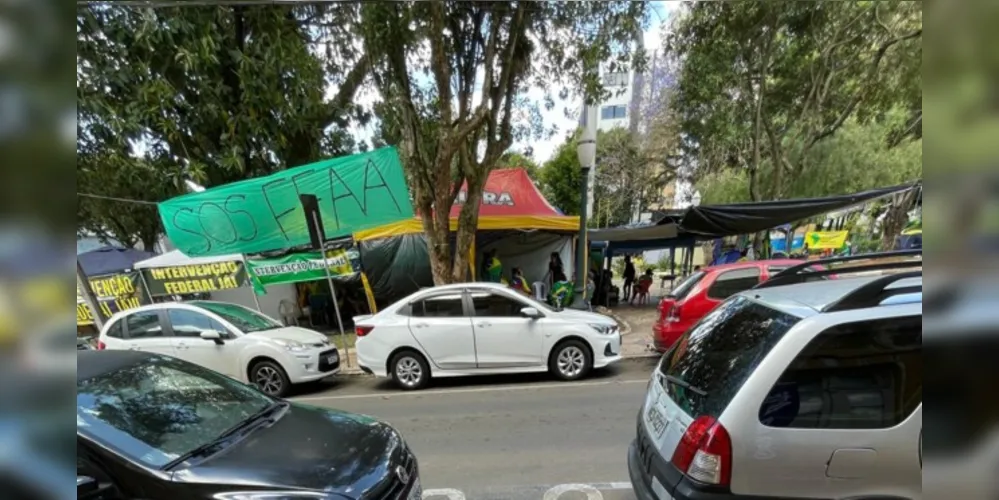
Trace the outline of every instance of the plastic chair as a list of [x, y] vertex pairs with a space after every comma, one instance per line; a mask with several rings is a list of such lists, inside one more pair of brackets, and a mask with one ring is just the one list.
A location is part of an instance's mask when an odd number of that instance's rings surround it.
[[281, 315], [283, 322], [286, 326], [290, 326], [293, 324], [299, 327], [299, 321], [298, 319], [301, 313], [296, 304], [292, 301], [288, 299], [282, 299], [279, 303], [279, 314]]
[[549, 289], [547, 283], [543, 281], [537, 281], [532, 284], [532, 290], [534, 293], [534, 298], [541, 302], [545, 302], [549, 294]]
[[652, 281], [647, 281], [637, 285], [637, 291], [635, 297], [633, 297], [632, 302], [637, 298], [639, 305], [644, 304], [648, 304], [650, 297], [650, 289], [653, 283]]

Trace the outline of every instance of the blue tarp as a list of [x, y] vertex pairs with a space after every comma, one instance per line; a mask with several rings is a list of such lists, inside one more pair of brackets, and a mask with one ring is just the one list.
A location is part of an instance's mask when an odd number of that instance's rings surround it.
[[110, 274], [132, 268], [134, 263], [154, 257], [156, 253], [127, 248], [109, 246], [106, 246], [77, 255], [77, 259], [85, 274], [90, 277]]

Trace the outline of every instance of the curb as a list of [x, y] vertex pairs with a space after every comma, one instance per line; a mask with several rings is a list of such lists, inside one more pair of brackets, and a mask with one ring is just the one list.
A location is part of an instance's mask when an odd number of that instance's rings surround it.
[[620, 326], [621, 334], [623, 336], [628, 335], [632, 333], [632, 329], [630, 324], [625, 320], [611, 310], [603, 307], [599, 307], [596, 311], [600, 313], [608, 316], [615, 320]]

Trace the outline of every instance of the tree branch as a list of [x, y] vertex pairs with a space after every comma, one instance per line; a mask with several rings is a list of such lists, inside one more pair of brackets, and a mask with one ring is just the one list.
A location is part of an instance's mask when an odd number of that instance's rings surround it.
[[[325, 129], [332, 123], [345, 128], [349, 123], [349, 118], [344, 116], [343, 110], [353, 101], [357, 92], [372, 68], [370, 56], [366, 51], [348, 73], [339, 87], [336, 96], [327, 104], [325, 112], [320, 121], [321, 127]], [[411, 98], [406, 100], [411, 102]]]

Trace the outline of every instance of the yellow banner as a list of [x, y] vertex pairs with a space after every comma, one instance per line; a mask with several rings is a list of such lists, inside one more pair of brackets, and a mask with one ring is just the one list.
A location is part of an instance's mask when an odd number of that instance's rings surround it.
[[[140, 282], [137, 271], [126, 273], [120, 273], [106, 276], [89, 278], [90, 285], [101, 311], [102, 317], [106, 319], [117, 312], [137, 307], [146, 303], [145, 296], [140, 287]], [[81, 292], [78, 285], [77, 290], [77, 325], [88, 325], [94, 323], [93, 313], [83, 300]]]
[[807, 232], [805, 239], [808, 249], [815, 250], [840, 249], [845, 245], [849, 231], [826, 231], [822, 232]]

